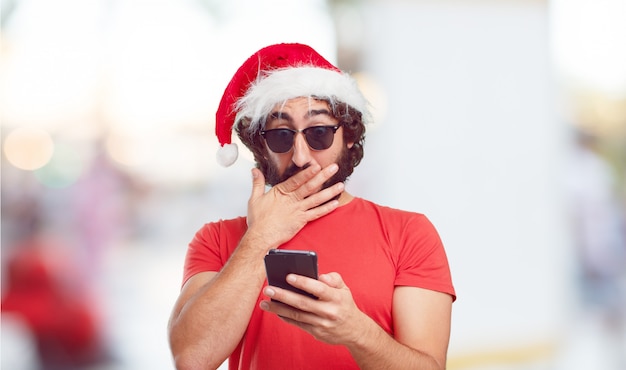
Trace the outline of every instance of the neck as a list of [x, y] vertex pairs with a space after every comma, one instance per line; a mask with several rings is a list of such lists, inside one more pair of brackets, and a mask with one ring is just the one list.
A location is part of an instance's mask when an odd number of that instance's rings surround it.
[[345, 191], [341, 193], [339, 199], [339, 206], [341, 206], [345, 205], [354, 199], [354, 196], [349, 193], [346, 191]]

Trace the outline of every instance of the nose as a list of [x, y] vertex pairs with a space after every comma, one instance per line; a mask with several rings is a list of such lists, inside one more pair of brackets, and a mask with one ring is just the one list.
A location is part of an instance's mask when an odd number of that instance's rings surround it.
[[312, 161], [311, 150], [308, 145], [305, 138], [304, 134], [302, 132], [298, 132], [294, 138], [294, 144], [292, 156], [292, 161], [295, 165], [299, 167], [303, 167], [308, 164]]

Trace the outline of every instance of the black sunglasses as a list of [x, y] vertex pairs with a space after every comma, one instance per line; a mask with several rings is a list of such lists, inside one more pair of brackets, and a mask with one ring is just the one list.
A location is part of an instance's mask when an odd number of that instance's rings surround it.
[[329, 148], [333, 144], [334, 136], [340, 125], [335, 126], [314, 126], [306, 128], [302, 130], [296, 130], [284, 128], [280, 128], [267, 130], [262, 130], [260, 133], [266, 141], [270, 150], [275, 153], [286, 153], [293, 147], [295, 135], [300, 132], [304, 135], [306, 141], [310, 148], [314, 150], [324, 150]]

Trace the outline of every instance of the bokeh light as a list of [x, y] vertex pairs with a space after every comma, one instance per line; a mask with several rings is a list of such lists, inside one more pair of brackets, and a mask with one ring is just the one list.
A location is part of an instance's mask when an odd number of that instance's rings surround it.
[[69, 186], [76, 182], [85, 169], [88, 158], [70, 145], [65, 143], [56, 143], [55, 150], [49, 162], [44, 166], [34, 171], [35, 177], [43, 184], [48, 187], [55, 188], [64, 188]]
[[375, 77], [365, 72], [358, 72], [353, 74], [353, 76], [370, 105], [371, 125], [368, 129], [373, 129], [385, 121], [387, 115], [388, 105], [388, 100], [386, 92], [378, 82]]
[[623, 18], [626, 13], [626, 2], [622, 0], [552, 0], [550, 4], [552, 11], [551, 18], [554, 60], [557, 66], [557, 72], [570, 87], [593, 89], [602, 91], [613, 96], [626, 96], [626, 50], [624, 36], [626, 32], [626, 23]]
[[48, 133], [42, 129], [21, 127], [15, 129], [9, 133], [4, 142], [4, 152], [7, 159], [13, 166], [23, 170], [34, 170], [42, 167], [48, 163], [52, 157], [55, 149], [54, 142]]
[[152, 154], [150, 152], [150, 148], [146, 143], [147, 140], [140, 140], [137, 136], [113, 134], [106, 139], [105, 146], [110, 157], [118, 163], [127, 166], [139, 166], [146, 163]]

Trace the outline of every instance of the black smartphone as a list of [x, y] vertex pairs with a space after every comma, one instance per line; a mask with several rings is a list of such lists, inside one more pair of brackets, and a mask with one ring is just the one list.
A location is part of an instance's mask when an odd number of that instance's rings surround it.
[[271, 249], [264, 258], [268, 283], [270, 285], [285, 289], [317, 299], [315, 296], [310, 294], [287, 283], [286, 278], [288, 274], [292, 273], [316, 279], [318, 278], [318, 271], [317, 254], [313, 251], [290, 250], [278, 249]]

